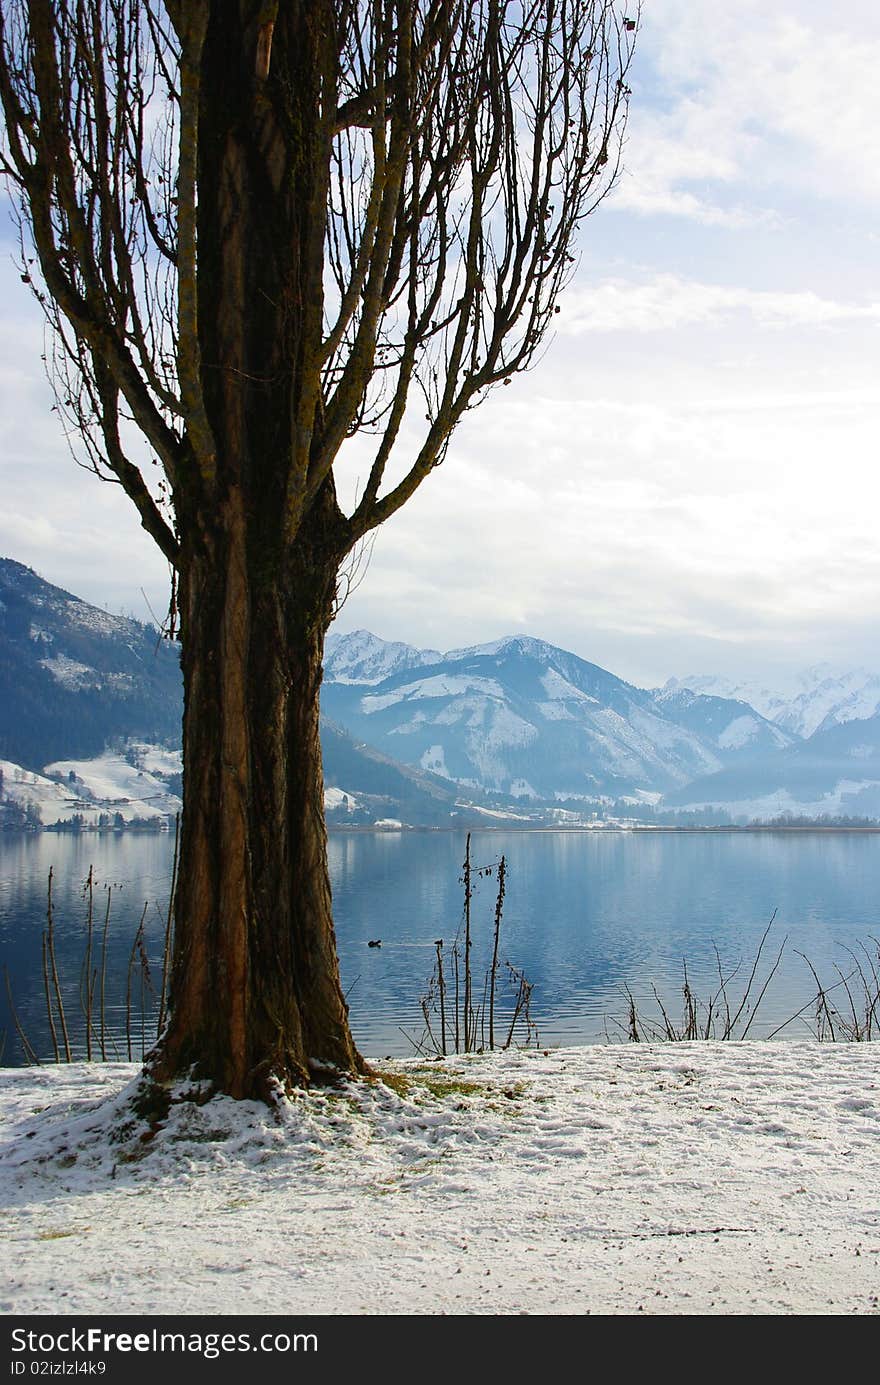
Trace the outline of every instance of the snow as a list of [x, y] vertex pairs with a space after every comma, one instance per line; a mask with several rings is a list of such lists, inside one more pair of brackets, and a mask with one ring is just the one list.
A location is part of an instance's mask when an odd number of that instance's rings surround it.
[[539, 702], [535, 704], [537, 710], [546, 721], [573, 721], [577, 719], [564, 701], [548, 701], [546, 702]]
[[555, 670], [550, 668], [541, 676], [540, 681], [551, 701], [566, 701], [570, 700], [600, 706], [598, 699], [585, 693], [572, 684]]
[[508, 810], [504, 811], [491, 809], [459, 800], [457, 805], [461, 808], [465, 808], [471, 813], [502, 822], [533, 822], [533, 818], [526, 814], [518, 814]]
[[743, 715], [732, 720], [721, 734], [717, 737], [717, 744], [720, 749], [740, 749], [747, 745], [759, 733], [760, 727], [756, 719], [748, 715]]
[[281, 1305], [300, 1314], [415, 1315], [465, 1314], [864, 1315], [880, 1309], [880, 1081], [873, 1047], [761, 1042], [594, 1046], [377, 1065], [388, 1081], [350, 1082], [295, 1095], [276, 1111], [223, 1098], [175, 1104], [157, 1128], [125, 1123], [135, 1069], [121, 1064], [0, 1070], [0, 1193], [9, 1212], [4, 1224], [0, 1306], [5, 1314], [275, 1314]]
[[41, 666], [47, 669], [58, 684], [67, 689], [75, 691], [100, 686], [102, 680], [100, 674], [93, 668], [77, 661], [63, 654], [59, 654], [51, 658], [40, 660]]
[[[37, 809], [43, 826], [69, 821], [78, 814], [86, 827], [97, 827], [102, 813], [119, 813], [126, 822], [138, 819], [171, 817], [180, 811], [181, 803], [158, 775], [179, 773], [180, 753], [141, 743], [134, 743], [124, 755], [107, 752], [93, 759], [56, 761], [46, 767], [42, 776], [11, 762], [0, 760], [3, 781], [2, 798], [24, 807], [31, 803]], [[155, 773], [137, 767], [153, 764]], [[133, 766], [128, 757], [138, 762]]]
[[450, 661], [478, 657], [496, 657], [507, 654], [521, 655], [542, 660], [561, 652], [547, 642], [528, 636], [508, 635], [497, 640], [479, 645], [447, 651], [443, 659]]
[[123, 816], [133, 815], [136, 806], [138, 816], [163, 816], [179, 812], [181, 805], [180, 799], [169, 792], [164, 782], [153, 774], [130, 763], [123, 755], [108, 751], [90, 760], [60, 760], [46, 766], [45, 771], [48, 776], [56, 775], [68, 781], [71, 771], [76, 777], [76, 787], [83, 796], [92, 799], [103, 808], [123, 811]]
[[790, 704], [791, 694], [775, 689], [771, 689], [751, 681], [726, 678], [722, 676], [699, 674], [692, 674], [677, 678], [669, 678], [662, 691], [672, 693], [682, 690], [688, 690], [698, 694], [745, 702], [769, 721], [778, 721]]
[[369, 715], [411, 699], [453, 697], [471, 693], [479, 693], [494, 698], [503, 699], [504, 695], [502, 688], [495, 680], [463, 674], [440, 674], [408, 683], [384, 694], [364, 696], [361, 701], [361, 708], [365, 714]]
[[147, 742], [129, 741], [126, 747], [126, 756], [135, 762], [138, 768], [160, 777], [170, 777], [182, 773], [183, 765], [182, 749], [178, 747], [171, 748]]
[[481, 750], [491, 751], [500, 748], [512, 747], [523, 748], [533, 743], [539, 734], [535, 726], [514, 712], [505, 705], [493, 708], [489, 723], [482, 734], [470, 735], [468, 739], [471, 756], [475, 763], [481, 763], [478, 755]]
[[726, 800], [720, 799], [692, 801], [681, 806], [684, 812], [710, 809], [727, 813], [736, 821], [770, 820], [786, 813], [815, 818], [845, 814], [858, 810], [851, 800], [864, 791], [880, 787], [880, 781], [873, 779], [842, 779], [836, 782], [834, 788], [820, 798], [810, 800], [796, 797], [788, 789], [780, 789], [756, 798]]
[[395, 672], [440, 661], [440, 652], [431, 650], [419, 650], [400, 642], [386, 642], [364, 629], [345, 634], [331, 634], [326, 641], [325, 675], [329, 681], [350, 685], [379, 683]]
[[818, 686], [795, 699], [786, 718], [779, 718], [783, 725], [794, 724], [805, 737], [834, 725], [873, 717], [880, 709], [880, 677], [860, 670], [849, 674], [824, 680]]
[[670, 679], [663, 690], [672, 692], [685, 688], [701, 694], [743, 700], [765, 717], [791, 733], [808, 739], [818, 730], [849, 721], [873, 717], [880, 709], [880, 674], [863, 668], [844, 670], [825, 663], [802, 670], [796, 677], [794, 688], [771, 690], [756, 684], [707, 675], [689, 675], [680, 679]]
[[65, 623], [105, 636], [125, 637], [138, 628], [138, 624], [125, 617], [118, 617], [75, 598], [60, 602], [50, 603]]
[[344, 808], [350, 811], [358, 807], [358, 801], [355, 795], [336, 787], [326, 787], [324, 791], [324, 802], [325, 810]]
[[24, 809], [31, 805], [39, 812], [41, 822], [46, 825], [70, 819], [75, 813], [80, 812], [88, 818], [87, 808], [81, 800], [76, 785], [62, 786], [46, 777], [24, 769], [13, 762], [0, 759], [0, 773], [2, 777], [2, 798]]

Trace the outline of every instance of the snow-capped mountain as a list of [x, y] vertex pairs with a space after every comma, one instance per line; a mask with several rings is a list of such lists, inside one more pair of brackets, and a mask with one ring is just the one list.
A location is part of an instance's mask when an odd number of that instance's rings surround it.
[[686, 689], [698, 694], [740, 699], [749, 703], [765, 717], [796, 737], [809, 738], [819, 731], [850, 721], [867, 719], [880, 713], [880, 674], [865, 669], [841, 670], [824, 662], [804, 670], [798, 675], [793, 689], [786, 693], [753, 683], [736, 681], [708, 675], [692, 675], [668, 681], [662, 692], [679, 692]]
[[[182, 692], [178, 647], [159, 640], [157, 630], [101, 610], [50, 584], [20, 563], [0, 558], [0, 829], [72, 825], [86, 828], [167, 822], [180, 809]], [[355, 742], [325, 718], [321, 722], [328, 821], [363, 826], [396, 821], [430, 827], [483, 821], [487, 812], [501, 819], [518, 813], [517, 805], [494, 801], [476, 792], [463, 796], [457, 787]], [[337, 662], [341, 678], [350, 664], [365, 684], [382, 676], [384, 671], [435, 656], [367, 638], [350, 641]]]
[[775, 722], [790, 706], [792, 696], [755, 681], [727, 678], [718, 675], [693, 674], [670, 678], [662, 689], [657, 690], [658, 695], [681, 693], [686, 691], [705, 696], [744, 702], [766, 719]]
[[801, 675], [802, 690], [793, 698], [787, 711], [777, 718], [779, 724], [795, 731], [803, 737], [812, 737], [815, 733], [852, 721], [869, 719], [880, 713], [880, 675], [861, 669], [843, 672], [821, 664]]
[[685, 688], [672, 689], [667, 687], [653, 694], [655, 705], [673, 720], [709, 741], [728, 762], [738, 758], [751, 758], [790, 746], [798, 738], [767, 719], [743, 699], [697, 693]]
[[[741, 760], [791, 743], [791, 738], [742, 703], [713, 698], [647, 692], [576, 656], [535, 638], [515, 636], [438, 656], [432, 651], [406, 650], [406, 662], [381, 680], [374, 678], [383, 658], [376, 639], [361, 632], [338, 638], [325, 671], [322, 699], [323, 710], [351, 733], [402, 762], [418, 766], [467, 787], [498, 791], [525, 800], [593, 800], [630, 794], [662, 792]], [[344, 668], [344, 682], [334, 675], [338, 667]]]
[[375, 684], [396, 673], [424, 666], [438, 661], [441, 657], [438, 651], [416, 649], [404, 643], [383, 641], [367, 631], [359, 630], [346, 635], [330, 633], [326, 640], [324, 666], [325, 678], [338, 683]]

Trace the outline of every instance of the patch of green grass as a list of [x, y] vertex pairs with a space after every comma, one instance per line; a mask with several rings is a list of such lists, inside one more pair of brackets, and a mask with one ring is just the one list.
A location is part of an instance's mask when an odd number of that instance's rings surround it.
[[450, 1096], [463, 1096], [486, 1095], [487, 1091], [484, 1085], [466, 1079], [431, 1075], [418, 1077], [418, 1085], [425, 1087], [438, 1099], [443, 1099]]
[[380, 1082], [385, 1086], [389, 1088], [402, 1098], [408, 1097], [413, 1084], [411, 1079], [404, 1075], [374, 1068], [374, 1074], [370, 1081], [375, 1082]]
[[470, 1096], [487, 1094], [488, 1090], [484, 1084], [442, 1072], [442, 1070], [431, 1068], [415, 1068], [405, 1074], [379, 1069], [375, 1069], [375, 1077], [403, 1098], [410, 1096], [415, 1088], [425, 1089], [437, 1099], [444, 1099], [451, 1096]]

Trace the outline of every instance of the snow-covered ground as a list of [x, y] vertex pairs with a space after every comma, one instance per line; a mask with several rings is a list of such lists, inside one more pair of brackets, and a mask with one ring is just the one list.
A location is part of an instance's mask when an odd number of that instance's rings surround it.
[[312, 1091], [283, 1104], [277, 1116], [256, 1105], [221, 1100], [179, 1104], [153, 1133], [145, 1124], [123, 1128], [122, 1113], [134, 1068], [117, 1065], [0, 1070], [0, 1192], [11, 1214], [4, 1219], [0, 1306], [5, 1313], [335, 1314], [866, 1314], [880, 1311], [880, 1077], [875, 1046], [753, 1042], [591, 1047], [380, 1065], [387, 1080]]
[[[124, 816], [167, 817], [181, 810], [181, 799], [169, 792], [166, 784], [155, 774], [131, 762], [130, 757], [107, 750], [101, 755], [89, 760], [59, 760], [45, 767], [45, 775], [69, 782], [72, 774], [76, 786], [98, 805], [121, 811]], [[175, 767], [167, 772], [180, 772], [180, 754], [167, 757]], [[138, 746], [142, 753], [152, 748]]]
[[68, 822], [76, 815], [87, 828], [99, 826], [102, 816], [119, 814], [124, 821], [172, 818], [181, 808], [181, 799], [170, 791], [163, 777], [181, 773], [181, 752], [139, 742], [131, 742], [123, 755], [109, 750], [89, 760], [60, 760], [46, 766], [43, 774], [37, 774], [9, 761], [0, 760], [0, 799], [34, 810], [43, 826]]

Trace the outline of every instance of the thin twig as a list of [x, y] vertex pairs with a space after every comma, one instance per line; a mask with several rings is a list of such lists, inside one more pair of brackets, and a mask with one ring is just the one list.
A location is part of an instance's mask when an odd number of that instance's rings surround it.
[[9, 1009], [25, 1055], [26, 1061], [31, 1064], [40, 1065], [40, 1061], [26, 1036], [14, 1003], [8, 967], [4, 965], [4, 972]]
[[52, 1007], [51, 994], [49, 979], [46, 932], [42, 932], [42, 967], [48, 1022], [53, 1049], [55, 1063], [60, 1063], [60, 1054]]
[[54, 912], [52, 896], [53, 868], [50, 866], [48, 878], [47, 901], [47, 949], [61, 1028], [65, 1053], [65, 1062], [69, 1064], [72, 1060], [72, 1056], [60, 983], [56, 960], [54, 944]]

